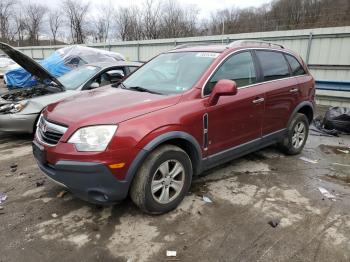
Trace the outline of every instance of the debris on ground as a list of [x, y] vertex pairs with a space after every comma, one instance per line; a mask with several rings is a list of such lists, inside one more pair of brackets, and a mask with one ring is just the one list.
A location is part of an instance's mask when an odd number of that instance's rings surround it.
[[349, 150], [346, 150], [338, 149], [336, 150], [345, 154], [349, 154], [350, 152]]
[[13, 173], [17, 171], [17, 168], [12, 168], [9, 170]]
[[350, 108], [342, 107], [333, 107], [329, 108], [324, 117], [320, 116], [316, 117], [314, 120], [314, 124], [317, 129], [324, 133], [331, 135], [337, 136], [342, 133], [346, 134], [350, 134]]
[[350, 165], [346, 164], [336, 163], [331, 163], [334, 165], [346, 167], [350, 167]]
[[45, 181], [46, 180], [44, 180], [36, 182], [36, 186], [39, 187], [44, 185]]
[[166, 256], [169, 257], [176, 257], [177, 253], [177, 251], [175, 251], [167, 250], [166, 252]]
[[11, 170], [13, 168], [17, 168], [18, 166], [18, 165], [14, 163], [10, 165]]
[[55, 213], [54, 213], [50, 215], [54, 218], [57, 218], [59, 216]]
[[305, 157], [300, 157], [299, 159], [303, 160], [304, 161], [309, 163], [316, 164], [319, 162], [316, 160], [309, 159]]
[[273, 219], [269, 221], [268, 224], [272, 227], [274, 228], [277, 227], [280, 222], [280, 220], [278, 219]]
[[207, 203], [213, 203], [213, 201], [207, 196], [203, 195], [203, 201]]
[[336, 201], [336, 197], [333, 195], [326, 189], [322, 187], [320, 187], [318, 188], [322, 195], [325, 197], [334, 201]]
[[14, 175], [10, 173], [9, 173], [4, 176], [6, 177], [12, 177]]
[[27, 174], [25, 172], [21, 172], [17, 175], [22, 176]]
[[4, 202], [5, 200], [6, 202], [7, 197], [8, 196], [3, 193], [0, 193], [0, 204]]
[[3, 210], [5, 208], [2, 206], [0, 206], [0, 210]]
[[5, 194], [15, 189], [15, 187], [10, 187], [6, 189], [3, 193]]
[[59, 198], [61, 198], [68, 192], [64, 190], [60, 192], [59, 192], [56, 197]]

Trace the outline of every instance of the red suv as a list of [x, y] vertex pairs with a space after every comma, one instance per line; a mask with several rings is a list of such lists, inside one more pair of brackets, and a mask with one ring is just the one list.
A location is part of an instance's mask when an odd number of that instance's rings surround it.
[[270, 145], [277, 144], [288, 154], [297, 154], [303, 149], [308, 135], [308, 127], [313, 118], [315, 89], [315, 83], [305, 64], [299, 56], [281, 46], [265, 42], [249, 41], [237, 41], [227, 46], [210, 46], [180, 47], [157, 56], [132, 74], [117, 87], [99, 88], [48, 106], [41, 115], [33, 145], [33, 152], [40, 168], [46, 175], [67, 188], [80, 198], [95, 203], [113, 203], [123, 199], [129, 194], [137, 206], [147, 213], [163, 213], [174, 209], [183, 199], [190, 187], [192, 177], [212, 167]]

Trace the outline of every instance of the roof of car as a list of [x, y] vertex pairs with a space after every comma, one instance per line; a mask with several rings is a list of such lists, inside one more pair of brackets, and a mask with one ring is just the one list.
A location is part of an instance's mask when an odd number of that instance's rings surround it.
[[99, 62], [88, 64], [87, 65], [93, 66], [97, 66], [103, 68], [105, 68], [117, 66], [134, 66], [138, 67], [142, 65], [143, 63], [138, 62], [124, 61], [117, 61], [115, 62]]
[[238, 40], [232, 42], [228, 44], [222, 44], [204, 43], [190, 44], [186, 44], [178, 46], [171, 50], [169, 51], [172, 52], [214, 52], [221, 53], [229, 49], [233, 49], [256, 48], [264, 48], [277, 50], [287, 50], [282, 45], [270, 42], [255, 40]]

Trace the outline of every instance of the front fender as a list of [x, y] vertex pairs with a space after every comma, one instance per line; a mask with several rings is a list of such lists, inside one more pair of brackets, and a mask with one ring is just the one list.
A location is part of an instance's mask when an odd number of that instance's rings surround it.
[[199, 144], [195, 138], [190, 134], [183, 131], [171, 131], [158, 135], [147, 143], [143, 145], [140, 151], [136, 157], [131, 164], [128, 171], [126, 177], [126, 179], [130, 184], [138, 169], [150, 152], [158, 146], [169, 141], [173, 139], [182, 139], [190, 143], [195, 149], [196, 158], [198, 159], [198, 167], [196, 167], [197, 170], [201, 170], [200, 166], [201, 160], [201, 148]]

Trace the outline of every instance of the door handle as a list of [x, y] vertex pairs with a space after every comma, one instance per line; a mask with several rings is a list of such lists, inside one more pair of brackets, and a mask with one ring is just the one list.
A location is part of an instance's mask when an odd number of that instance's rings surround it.
[[300, 90], [297, 88], [292, 88], [294, 89], [290, 89], [289, 92], [292, 93], [296, 93]]
[[264, 102], [265, 99], [263, 98], [256, 98], [256, 99], [251, 102], [255, 104], [256, 104]]

